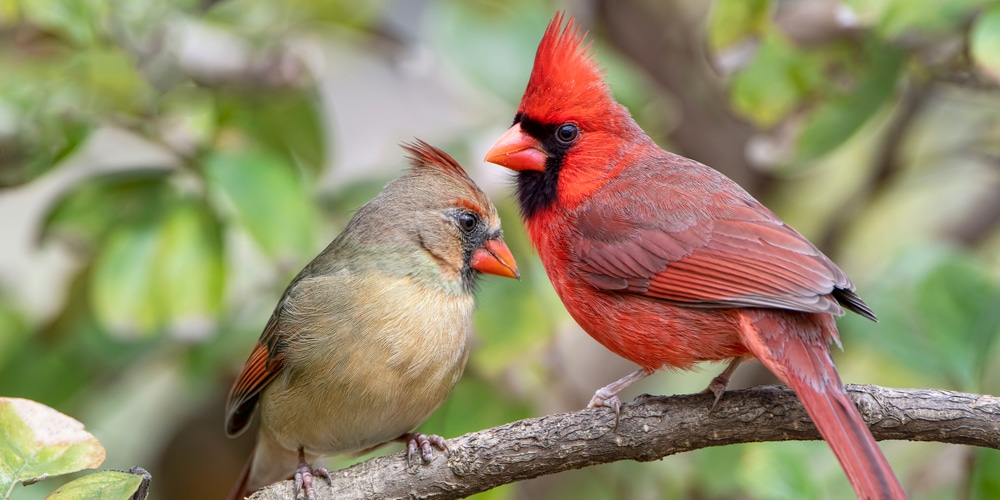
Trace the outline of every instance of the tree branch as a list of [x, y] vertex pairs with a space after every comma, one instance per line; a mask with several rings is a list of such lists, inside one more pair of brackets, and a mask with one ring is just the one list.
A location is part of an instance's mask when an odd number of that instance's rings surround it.
[[[333, 488], [317, 478], [317, 492], [320, 499], [405, 498], [451, 499], [464, 497], [505, 484], [572, 469], [622, 460], [652, 461], [674, 454], [708, 447], [751, 442], [821, 439], [794, 393], [789, 388], [770, 386], [726, 392], [714, 411], [709, 412], [713, 395], [703, 394], [666, 397], [641, 396], [624, 407], [616, 430], [612, 412], [604, 407], [522, 420], [448, 440], [449, 454], [439, 453], [430, 464], [407, 464], [404, 452], [378, 457], [333, 473]], [[998, 397], [931, 389], [894, 389], [868, 385], [850, 385], [846, 388], [878, 440], [888, 439], [943, 442], [1000, 449], [1000, 401]], [[292, 481], [286, 481], [269, 486], [250, 497], [254, 500], [292, 499]]]

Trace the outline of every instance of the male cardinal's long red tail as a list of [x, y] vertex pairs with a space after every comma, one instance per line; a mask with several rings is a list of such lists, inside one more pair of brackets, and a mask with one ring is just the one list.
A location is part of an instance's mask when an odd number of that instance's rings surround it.
[[829, 342], [837, 340], [838, 334], [832, 316], [810, 313], [775, 312], [767, 309], [747, 309], [740, 312], [740, 335], [743, 342], [759, 360], [780, 379], [794, 390], [821, 434], [835, 454], [859, 497], [864, 499], [905, 498], [906, 494], [855, 406], [848, 396], [830, 357]]
[[[905, 498], [905, 494], [844, 390], [829, 355], [829, 342], [838, 340], [833, 317], [843, 314], [845, 308], [875, 321], [875, 315], [854, 292], [855, 286], [834, 262], [734, 182], [708, 166], [661, 149], [615, 100], [576, 23], [557, 14], [541, 39], [529, 81], [513, 123], [486, 155], [486, 160], [517, 171], [517, 195], [527, 232], [558, 295], [581, 327], [604, 346], [641, 366], [642, 370], [598, 391], [592, 403], [614, 406], [613, 394], [629, 383], [664, 367], [686, 369], [704, 361], [732, 361], [753, 354], [796, 391], [862, 498]], [[713, 393], [724, 385], [725, 375], [712, 384]]]

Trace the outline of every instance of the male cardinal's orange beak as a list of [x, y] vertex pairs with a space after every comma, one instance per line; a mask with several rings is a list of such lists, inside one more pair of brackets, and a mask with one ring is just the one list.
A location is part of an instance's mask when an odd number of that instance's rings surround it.
[[523, 131], [519, 123], [514, 125], [498, 139], [486, 155], [485, 160], [508, 168], [517, 171], [527, 170], [544, 171], [546, 160], [548, 156], [540, 142]]
[[509, 249], [503, 241], [503, 239], [495, 239], [487, 240], [482, 246], [474, 251], [471, 258], [470, 266], [475, 269], [483, 273], [512, 278], [519, 279], [519, 272], [515, 261]]

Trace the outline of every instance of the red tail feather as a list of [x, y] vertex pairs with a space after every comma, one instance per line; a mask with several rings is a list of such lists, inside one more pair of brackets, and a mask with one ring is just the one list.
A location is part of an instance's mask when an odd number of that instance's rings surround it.
[[741, 336], [745, 344], [768, 368], [795, 391], [820, 433], [830, 446], [859, 497], [863, 499], [906, 499], [906, 494], [857, 409], [849, 398], [830, 358], [828, 343], [836, 334], [833, 318], [828, 315], [748, 309], [740, 314]]

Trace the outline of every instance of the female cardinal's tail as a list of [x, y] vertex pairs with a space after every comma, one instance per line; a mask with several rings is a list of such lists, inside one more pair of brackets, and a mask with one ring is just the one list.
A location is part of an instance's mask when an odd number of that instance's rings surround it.
[[240, 475], [232, 487], [227, 496], [227, 500], [240, 500], [246, 498], [249, 493], [252, 493], [246, 490], [252, 464], [254, 460], [254, 452], [251, 452], [249, 459], [241, 471]]
[[758, 309], [748, 309], [740, 313], [741, 338], [748, 349], [778, 377], [795, 391], [820, 433], [832, 449], [859, 497], [863, 499], [906, 499], [906, 494], [857, 409], [849, 398], [835, 369], [829, 351], [829, 342], [839, 340], [832, 315]]

